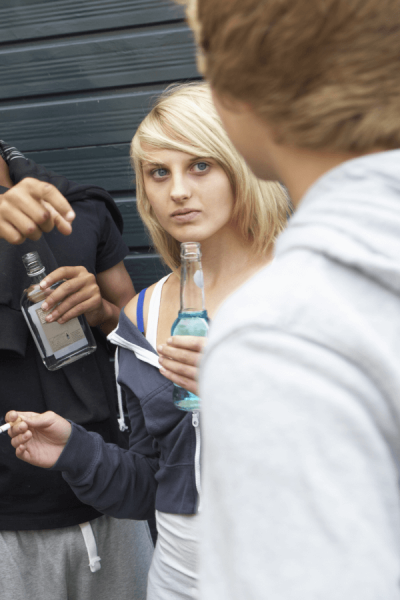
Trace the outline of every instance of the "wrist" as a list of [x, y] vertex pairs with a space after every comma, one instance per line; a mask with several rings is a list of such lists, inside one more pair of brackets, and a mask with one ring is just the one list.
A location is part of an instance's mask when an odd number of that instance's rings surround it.
[[117, 326], [119, 317], [120, 309], [116, 306], [108, 301], [103, 299], [102, 315], [97, 324], [98, 327], [107, 335]]

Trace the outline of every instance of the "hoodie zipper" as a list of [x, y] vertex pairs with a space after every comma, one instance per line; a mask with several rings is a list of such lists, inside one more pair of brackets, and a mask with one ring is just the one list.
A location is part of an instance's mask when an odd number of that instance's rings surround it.
[[119, 368], [119, 362], [118, 355], [119, 349], [117, 346], [114, 359], [115, 379], [117, 391], [118, 409], [119, 416], [118, 414], [117, 419], [120, 431], [123, 432], [128, 430], [128, 426], [126, 425], [123, 407], [122, 396], [122, 391], [120, 386], [118, 382]]
[[201, 443], [200, 420], [200, 415], [199, 411], [192, 411], [192, 424], [195, 429], [195, 435], [196, 443], [194, 460], [195, 478], [196, 487], [199, 499], [197, 509], [200, 513], [201, 487], [201, 476], [200, 463]]

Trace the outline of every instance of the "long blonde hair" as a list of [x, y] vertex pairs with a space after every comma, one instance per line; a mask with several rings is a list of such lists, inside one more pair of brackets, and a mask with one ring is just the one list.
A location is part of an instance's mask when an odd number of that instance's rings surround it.
[[204, 83], [194, 83], [170, 87], [161, 95], [156, 104], [140, 125], [132, 141], [131, 148], [131, 158], [136, 175], [137, 205], [141, 217], [149, 232], [155, 248], [169, 267], [175, 270], [180, 264], [180, 243], [162, 228], [155, 216], [145, 191], [142, 163], [148, 157], [142, 147], [176, 150], [198, 156], [213, 158], [224, 170], [231, 184], [234, 196], [234, 207], [232, 217], [245, 241], [251, 245], [255, 254], [266, 254], [276, 237], [285, 225], [288, 212], [288, 197], [279, 183], [260, 181], [253, 175], [230, 141], [215, 110], [208, 85]]

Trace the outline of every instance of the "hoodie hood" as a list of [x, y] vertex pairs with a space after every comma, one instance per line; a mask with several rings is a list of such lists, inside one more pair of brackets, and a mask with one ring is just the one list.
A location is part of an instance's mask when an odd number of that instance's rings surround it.
[[159, 369], [160, 367], [157, 354], [154, 349], [137, 327], [133, 324], [122, 309], [120, 315], [119, 322], [117, 328], [110, 333], [107, 338], [110, 342], [122, 348], [132, 351], [139, 360], [150, 364]]
[[[120, 313], [119, 322], [117, 328], [110, 333], [107, 338], [110, 342], [117, 346], [117, 350], [115, 353], [115, 374], [117, 385], [118, 409], [119, 414], [118, 419], [119, 426], [121, 431], [125, 431], [127, 428], [125, 421], [121, 388], [119, 380], [119, 358], [118, 347], [132, 352], [138, 360], [149, 364], [159, 370], [160, 366], [158, 359], [158, 355], [154, 349], [137, 327], [133, 324], [122, 309]], [[144, 379], [141, 391], [148, 385]], [[162, 377], [158, 370], [155, 378]]]
[[318, 251], [333, 260], [357, 269], [396, 293], [400, 293], [400, 149], [368, 155], [348, 161], [325, 174], [308, 190], [297, 211], [290, 220], [287, 230], [278, 240], [277, 255], [299, 248]]

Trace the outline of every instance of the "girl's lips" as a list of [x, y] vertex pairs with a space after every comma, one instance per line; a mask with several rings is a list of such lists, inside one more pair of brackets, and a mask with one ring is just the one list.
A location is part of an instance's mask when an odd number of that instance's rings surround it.
[[171, 216], [172, 219], [180, 223], [184, 223], [189, 222], [195, 219], [200, 213], [200, 211], [199, 211], [194, 210], [189, 212], [172, 215]]

